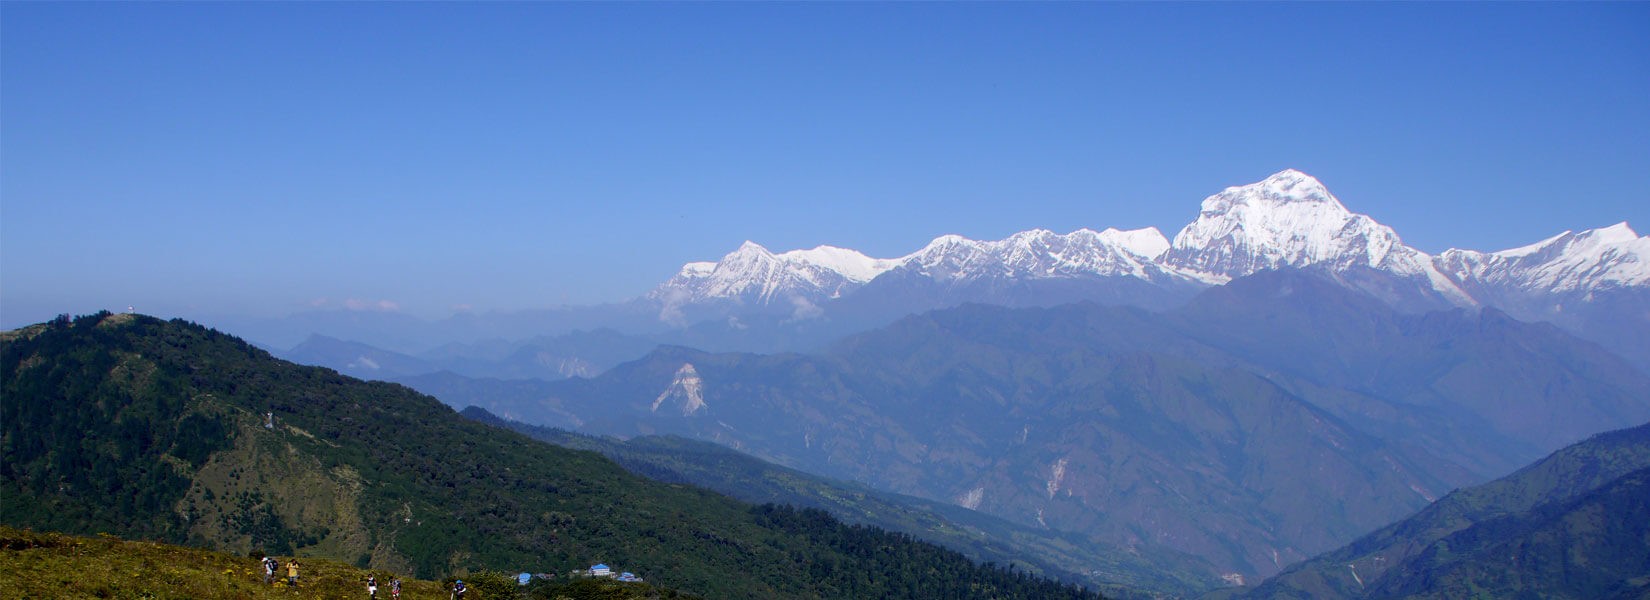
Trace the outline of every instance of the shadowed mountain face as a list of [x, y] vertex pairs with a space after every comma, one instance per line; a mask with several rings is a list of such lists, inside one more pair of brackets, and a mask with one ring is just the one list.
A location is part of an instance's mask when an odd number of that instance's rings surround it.
[[[1206, 292], [1183, 309], [1165, 314], [1088, 305], [1016, 310], [973, 305], [931, 313], [848, 339], [819, 356], [719, 354], [668, 347], [593, 379], [559, 382], [522, 403], [501, 397], [482, 407], [530, 421], [623, 435], [673, 433], [722, 443], [787, 465], [964, 506], [1028, 525], [1083, 533], [1110, 544], [1163, 546], [1201, 556], [1223, 569], [1245, 575], [1268, 574], [1411, 512], [1455, 487], [1495, 476], [1588, 433], [1650, 417], [1650, 382], [1617, 358], [1546, 326], [1523, 324], [1492, 311], [1403, 315], [1318, 273], [1280, 270]], [[693, 366], [696, 411], [680, 407], [683, 365]]]
[[603, 561], [644, 574], [652, 581], [713, 598], [836, 598], [961, 596], [972, 591], [1008, 598], [1093, 598], [1074, 587], [972, 564], [959, 554], [871, 528], [843, 526], [822, 512], [751, 506], [703, 490], [642, 479], [594, 453], [556, 447], [464, 419], [433, 399], [398, 385], [355, 381], [325, 369], [295, 366], [237, 339], [186, 322], [101, 313], [0, 334], [0, 440], [6, 452], [0, 467], [0, 524], [74, 532], [104, 532], [215, 548], [243, 556], [253, 550], [336, 559], [378, 569], [433, 577], [465, 569], [527, 569], [554, 573]]
[[1567, 598], [1641, 598], [1650, 591], [1650, 477], [1650, 423], [1633, 428], [1601, 434], [1557, 452], [1503, 479], [1455, 492], [1412, 516], [1361, 538], [1347, 546], [1295, 566], [1263, 584], [1244, 597], [1314, 599], [1512, 597]]
[[865, 485], [831, 479], [779, 466], [716, 444], [673, 436], [641, 436], [626, 440], [592, 436], [505, 420], [472, 405], [462, 412], [468, 418], [525, 433], [534, 438], [570, 448], [598, 451], [631, 471], [659, 481], [693, 484], [749, 502], [786, 504], [826, 510], [846, 522], [881, 527], [957, 550], [977, 561], [1016, 565], [1022, 570], [1081, 582], [1114, 598], [1155, 598], [1194, 595], [1222, 585], [1206, 564], [1183, 554], [1141, 547], [1127, 549], [1092, 543], [1082, 536], [1017, 524], [951, 504], [876, 490]]
[[1169, 316], [1184, 334], [1261, 367], [1319, 406], [1385, 439], [1401, 436], [1486, 478], [1504, 474], [1553, 450], [1597, 432], [1628, 425], [1650, 417], [1650, 392], [1644, 375], [1613, 354], [1543, 323], [1522, 323], [1493, 308], [1474, 313], [1458, 310], [1415, 315], [1395, 312], [1369, 296], [1347, 292], [1332, 273], [1317, 271], [1281, 271], [1258, 274], [1206, 292]]
[[277, 353], [280, 358], [301, 364], [331, 368], [343, 374], [364, 379], [388, 381], [447, 373], [473, 378], [529, 379], [552, 380], [576, 376], [589, 377], [615, 365], [644, 355], [658, 345], [656, 341], [641, 337], [624, 335], [611, 330], [574, 331], [560, 336], [544, 336], [513, 342], [498, 339], [470, 344], [447, 344], [416, 356], [388, 351], [365, 344], [315, 335], [287, 351]]
[[379, 349], [365, 344], [340, 340], [320, 335], [312, 335], [302, 343], [281, 354], [283, 359], [305, 365], [328, 366], [347, 376], [370, 380], [384, 380], [436, 371], [437, 367], [416, 357]]

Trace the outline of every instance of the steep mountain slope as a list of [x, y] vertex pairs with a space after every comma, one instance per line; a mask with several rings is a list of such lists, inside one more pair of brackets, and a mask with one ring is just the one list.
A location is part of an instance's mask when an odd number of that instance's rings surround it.
[[[556, 409], [580, 415], [587, 431], [630, 434], [672, 432], [720, 442], [804, 469], [860, 480], [883, 488], [949, 501], [1029, 525], [1083, 533], [1113, 545], [1169, 548], [1201, 555], [1228, 571], [1256, 574], [1333, 544], [1424, 504], [1424, 495], [1452, 488], [1431, 463], [1413, 461], [1254, 375], [1170, 355], [1101, 353], [1052, 334], [1073, 325], [1064, 315], [1044, 315], [1036, 325], [1007, 322], [998, 331], [960, 332], [956, 329], [993, 321], [975, 307], [905, 324], [910, 328], [884, 333], [850, 361], [706, 354], [680, 349], [666, 350], [591, 381], [566, 381]], [[705, 409], [689, 416], [651, 407], [684, 364], [695, 365]], [[995, 347], [978, 336], [1012, 336], [1012, 348]], [[1055, 346], [1031, 353], [1019, 340]], [[1310, 498], [1343, 498], [1345, 503], [1327, 507]], [[519, 405], [516, 414], [544, 414]], [[1323, 475], [1298, 478], [1299, 468]]]
[[1166, 306], [1181, 302], [1204, 283], [1153, 261], [1169, 244], [1155, 228], [1128, 231], [1083, 229], [1065, 235], [1043, 230], [1022, 232], [1000, 241], [976, 241], [953, 235], [942, 236], [914, 253], [894, 259], [872, 259], [853, 251], [827, 247], [774, 254], [750, 241], [717, 262], [688, 263], [679, 274], [648, 293], [648, 299], [659, 305], [660, 319], [683, 327], [678, 332], [654, 336], [657, 341], [702, 348], [759, 351], [810, 349], [847, 334], [882, 326], [908, 314], [972, 301], [1017, 306], [1045, 306], [1086, 299], [1129, 305]]
[[1489, 253], [1452, 249], [1438, 256], [1438, 266], [1483, 304], [1495, 306], [1525, 321], [1549, 321], [1603, 345], [1650, 371], [1650, 237], [1639, 236], [1624, 222], [1609, 227], [1575, 233], [1567, 231], [1552, 238], [1523, 247]]
[[1640, 237], [1624, 222], [1604, 228], [1577, 233], [1566, 231], [1554, 237], [1523, 247], [1489, 253], [1452, 249], [1439, 256], [1439, 262], [1450, 267], [1449, 273], [1461, 280], [1472, 282], [1477, 290], [1507, 292], [1513, 291], [1570, 292], [1650, 285], [1650, 264], [1643, 261], [1650, 254], [1650, 238]]
[[386, 380], [435, 371], [438, 367], [416, 357], [380, 349], [366, 344], [346, 341], [320, 335], [312, 335], [302, 343], [279, 355], [282, 359], [305, 365], [325, 366], [352, 377], [373, 380]]
[[849, 339], [821, 356], [717, 354], [668, 347], [595, 379], [563, 382], [519, 403], [493, 397], [485, 407], [520, 419], [619, 435], [673, 433], [721, 443], [782, 464], [987, 512], [1021, 524], [1082, 533], [1106, 544], [1161, 546], [1201, 556], [1230, 573], [1267, 574], [1419, 508], [1454, 487], [1485, 480], [1586, 433], [1650, 418], [1650, 381], [1612, 356], [1550, 327], [1520, 323], [1490, 311], [1405, 315], [1316, 273], [1269, 272], [1207, 292], [1183, 310], [1167, 314], [1085, 305], [1016, 310], [977, 306], [938, 311]]
[[1161, 554], [1146, 560], [1138, 552], [1097, 546], [1073, 535], [1022, 526], [950, 504], [895, 494], [782, 467], [715, 444], [671, 436], [642, 436], [623, 441], [505, 420], [472, 405], [461, 414], [478, 421], [521, 432], [537, 439], [565, 447], [598, 451], [633, 472], [658, 480], [696, 485], [749, 502], [786, 504], [827, 510], [844, 521], [897, 531], [962, 552], [975, 561], [1017, 565], [1029, 572], [1059, 575], [1061, 579], [1078, 580], [1113, 597], [1153, 597], [1196, 594], [1220, 584], [1204, 574], [1211, 570], [1191, 557]]
[[755, 242], [746, 241], [740, 247], [717, 262], [687, 263], [681, 271], [649, 295], [668, 305], [683, 302], [698, 302], [715, 299], [762, 304], [782, 303], [789, 298], [818, 299], [835, 297], [893, 267], [897, 260], [873, 259], [855, 251], [827, 246], [775, 254]]
[[[970, 302], [1015, 306], [1050, 306], [1079, 300], [1160, 309], [1177, 307], [1201, 289], [1267, 270], [1308, 267], [1328, 274], [1337, 285], [1365, 293], [1402, 312], [1417, 313], [1458, 307], [1492, 307], [1527, 321], [1549, 321], [1630, 359], [1639, 369], [1650, 371], [1650, 241], [1622, 224], [1577, 234], [1567, 233], [1526, 247], [1489, 253], [1453, 249], [1435, 257], [1403, 244], [1396, 232], [1366, 215], [1350, 212], [1320, 181], [1296, 170], [1284, 170], [1256, 183], [1231, 187], [1204, 200], [1197, 218], [1177, 233], [1172, 244], [1154, 229], [1079, 231], [1063, 235], [1041, 230], [1023, 231], [1000, 241], [975, 241], [953, 235], [943, 236], [907, 256], [875, 260], [847, 250], [830, 249], [856, 257], [857, 277], [833, 277], [827, 294], [818, 284], [818, 263], [779, 260], [751, 261], [750, 245], [716, 263], [691, 263], [683, 272], [717, 273], [719, 294], [706, 292], [696, 278], [679, 276], [655, 289], [651, 298], [680, 298], [663, 312], [708, 325], [695, 340], [678, 340], [696, 347], [770, 351], [806, 349], [830, 337], [882, 326], [903, 315]], [[763, 333], [741, 333], [754, 322], [780, 317], [777, 322], [757, 326]], [[766, 290], [760, 295], [731, 292], [755, 288]], [[733, 327], [714, 325], [731, 318]], [[801, 322], [814, 322], [806, 333]]]
[[1504, 597], [1516, 593], [1551, 599], [1644, 598], [1650, 590], [1650, 514], [1650, 467], [1628, 474], [1566, 504], [1543, 504], [1525, 514], [1511, 515], [1480, 523], [1450, 536], [1411, 563], [1410, 571], [1382, 579], [1369, 589], [1372, 597], [1457, 598], [1471, 595]]
[[1650, 424], [1593, 436], [1497, 481], [1454, 492], [1414, 515], [1368, 535], [1347, 546], [1286, 570], [1245, 596], [1256, 598], [1458, 598], [1462, 597], [1637, 598], [1650, 591], [1650, 502]]
[[877, 327], [907, 314], [969, 302], [1014, 306], [1049, 306], [1083, 300], [1122, 305], [1160, 307], [1178, 304], [1205, 284], [1199, 278], [1156, 262], [1169, 244], [1157, 230], [1150, 228], [1131, 231], [1106, 230], [1098, 233], [1085, 229], [1063, 235], [1043, 230], [1021, 232], [1000, 241], [979, 242], [956, 236], [942, 236], [915, 253], [900, 259], [900, 264], [828, 307], [830, 317]]
[[[1293, 169], [1279, 172], [1258, 183], [1232, 187], [1204, 200], [1198, 218], [1179, 232], [1163, 259], [1166, 264], [1202, 274], [1216, 282], [1281, 267], [1321, 266], [1336, 272], [1362, 271], [1382, 273], [1410, 281], [1415, 289], [1429, 293], [1434, 309], [1447, 303], [1471, 304], [1473, 300], [1435, 269], [1429, 255], [1404, 245], [1393, 230], [1364, 215], [1351, 213], [1316, 179]], [[1385, 300], [1409, 304], [1418, 301], [1418, 297], [1393, 296]]]
[[0, 340], [0, 427], [7, 460], [0, 464], [0, 522], [73, 532], [103, 532], [208, 546], [243, 555], [250, 550], [335, 558], [371, 567], [429, 576], [478, 567], [563, 571], [597, 561], [636, 566], [649, 580], [711, 597], [908, 597], [919, 589], [955, 594], [978, 589], [1008, 597], [1093, 597], [1069, 587], [972, 565], [960, 555], [874, 529], [846, 527], [821, 514], [742, 504], [701, 490], [634, 477], [597, 454], [560, 449], [463, 419], [434, 400], [396, 385], [355, 381], [326, 370], [286, 364], [239, 340], [187, 323], [105, 313], [8, 332]]
[[[1185, 279], [1184, 275], [1167, 271], [1153, 261], [1168, 248], [1168, 240], [1153, 228], [1130, 231], [1110, 229], [1100, 232], [1084, 229], [1063, 235], [1044, 230], [1025, 231], [1000, 241], [976, 241], [953, 235], [942, 236], [910, 255], [892, 259], [873, 259], [854, 251], [826, 246], [777, 254], [749, 241], [717, 262], [687, 263], [680, 272], [648, 294], [663, 303], [667, 317], [681, 304], [723, 301], [754, 305], [777, 305], [784, 313], [847, 295], [869, 282], [893, 271], [924, 278], [944, 287], [975, 285], [990, 281], [1029, 279], [1085, 279], [1126, 276], [1149, 280]], [[796, 312], [799, 319], [818, 315]]]
[[1498, 476], [1591, 434], [1650, 418], [1650, 381], [1616, 356], [1545, 324], [1522, 323], [1494, 309], [1413, 315], [1397, 312], [1372, 297], [1349, 292], [1333, 271], [1314, 269], [1264, 272], [1209, 290], [1167, 316], [1182, 334], [1296, 380], [1291, 388], [1324, 408], [1375, 433], [1419, 441], [1432, 452], [1469, 466], [1484, 476]]
[[1350, 212], [1318, 180], [1290, 168], [1253, 184], [1231, 187], [1204, 200], [1199, 215], [1170, 241], [1155, 229], [1094, 231], [1085, 229], [1062, 235], [1043, 230], [1023, 231], [1000, 241], [975, 241], [954, 235], [942, 236], [912, 254], [892, 259], [872, 259], [849, 250], [829, 249], [854, 258], [855, 269], [826, 270], [819, 261], [783, 258], [808, 250], [776, 255], [749, 243], [716, 263], [689, 263], [678, 276], [656, 288], [649, 297], [679, 299], [664, 312], [679, 317], [683, 305], [719, 299], [764, 305], [805, 300], [809, 309], [795, 318], [853, 317], [876, 305], [894, 316], [968, 302], [1026, 306], [1045, 306], [1081, 300], [1162, 308], [1177, 304], [1197, 289], [1269, 269], [1317, 266], [1344, 275], [1340, 281], [1409, 311], [1475, 305], [1477, 301], [1435, 265], [1433, 257], [1403, 244], [1395, 232], [1367, 216]]

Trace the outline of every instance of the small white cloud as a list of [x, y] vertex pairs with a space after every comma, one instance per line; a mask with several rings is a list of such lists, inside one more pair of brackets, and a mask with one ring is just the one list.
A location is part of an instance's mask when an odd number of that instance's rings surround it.
[[690, 299], [690, 294], [684, 290], [678, 289], [672, 289], [664, 296], [659, 317], [661, 321], [674, 327], [685, 327], [687, 323], [685, 314], [682, 309], [682, 305], [686, 304]]
[[797, 321], [813, 319], [823, 316], [824, 310], [815, 304], [805, 298], [798, 296], [792, 296], [790, 299], [794, 307], [794, 309], [791, 319]]
[[398, 304], [389, 300], [367, 300], [350, 298], [343, 301], [343, 307], [349, 310], [356, 311], [366, 311], [395, 312], [401, 310]]

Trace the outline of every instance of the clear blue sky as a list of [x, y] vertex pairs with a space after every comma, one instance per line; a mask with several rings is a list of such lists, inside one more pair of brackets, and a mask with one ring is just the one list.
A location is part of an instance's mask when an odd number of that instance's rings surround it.
[[65, 313], [127, 306], [162, 315], [293, 313], [317, 300], [389, 302], [417, 315], [442, 316], [459, 304], [486, 311], [618, 300], [642, 294], [687, 261], [716, 259], [748, 238], [777, 251], [830, 243], [885, 257], [909, 253], [941, 233], [996, 240], [1018, 230], [1156, 226], [1172, 237], [1208, 195], [1291, 166], [1320, 177], [1350, 208], [1394, 227], [1408, 243], [1432, 253], [1455, 247], [1495, 250], [1624, 220], [1650, 231], [1650, 3], [959, 4], [163, 3], [2, 3], [0, 12], [0, 319], [7, 328]]

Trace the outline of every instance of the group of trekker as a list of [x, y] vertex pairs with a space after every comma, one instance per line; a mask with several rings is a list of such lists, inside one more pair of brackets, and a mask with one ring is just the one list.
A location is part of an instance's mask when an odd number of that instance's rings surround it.
[[[274, 585], [277, 572], [282, 568], [281, 563], [273, 557], [267, 556], [262, 559], [264, 571], [264, 585]], [[298, 586], [300, 565], [295, 558], [286, 562], [287, 584], [289, 588]], [[468, 589], [462, 580], [456, 580], [452, 588], [453, 599], [463, 600]], [[369, 599], [377, 599], [378, 584], [375, 576], [367, 576], [366, 583]], [[402, 585], [400, 578], [391, 578], [390, 585], [391, 599], [398, 600], [401, 596]]]
[[[456, 580], [452, 589], [453, 597], [459, 600], [463, 600], [468, 590], [462, 580]], [[377, 599], [377, 584], [375, 576], [369, 576], [366, 580], [368, 593], [371, 599]], [[397, 578], [392, 578], [390, 583], [392, 598], [398, 600], [401, 593], [401, 581]]]
[[[373, 599], [377, 598], [377, 584], [375, 576], [368, 576], [366, 581], [369, 597]], [[401, 592], [401, 581], [397, 578], [392, 578], [390, 583], [392, 598], [399, 600]]]
[[[281, 569], [282, 565], [278, 560], [270, 556], [265, 556], [262, 560], [262, 564], [264, 568], [264, 584], [269, 585], [274, 583], [277, 572]], [[300, 566], [295, 557], [285, 565], [287, 574], [287, 587], [297, 587], [299, 579], [299, 570]]]

